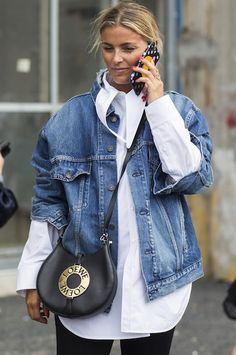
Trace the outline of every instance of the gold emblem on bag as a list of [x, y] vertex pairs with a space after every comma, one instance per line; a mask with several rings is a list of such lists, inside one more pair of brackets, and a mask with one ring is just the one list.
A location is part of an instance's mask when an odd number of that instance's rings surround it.
[[[75, 264], [71, 266], [64, 270], [60, 276], [58, 283], [58, 286], [60, 291], [65, 297], [70, 298], [74, 298], [82, 295], [87, 289], [90, 283], [90, 277], [88, 272], [83, 266]], [[80, 277], [80, 281], [79, 285], [74, 288], [70, 288], [68, 285], [68, 280], [71, 275], [77, 275]]]

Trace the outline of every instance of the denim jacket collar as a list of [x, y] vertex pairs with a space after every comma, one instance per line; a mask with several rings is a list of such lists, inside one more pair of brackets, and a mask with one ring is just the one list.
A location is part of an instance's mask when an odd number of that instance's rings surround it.
[[[96, 99], [99, 92], [103, 86], [103, 77], [107, 71], [106, 69], [102, 69], [97, 73], [97, 77], [96, 80], [95, 80], [91, 90], [91, 94], [94, 104], [95, 106], [96, 104]], [[110, 105], [107, 112], [107, 116], [111, 116], [109, 115], [114, 114], [114, 109], [112, 105]]]

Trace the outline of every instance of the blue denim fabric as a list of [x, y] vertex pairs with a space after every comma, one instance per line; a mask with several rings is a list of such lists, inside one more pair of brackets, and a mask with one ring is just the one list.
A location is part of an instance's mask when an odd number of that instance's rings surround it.
[[[47, 221], [59, 229], [64, 229], [64, 247], [72, 253], [94, 253], [100, 246], [100, 236], [103, 230], [104, 218], [112, 192], [117, 181], [116, 166], [116, 138], [101, 122], [97, 116], [95, 106], [96, 95], [100, 89], [100, 75], [89, 92], [70, 99], [47, 123], [42, 129], [33, 155], [32, 164], [37, 171], [35, 190], [32, 206], [32, 220]], [[137, 141], [135, 149], [127, 168], [128, 177], [135, 207], [137, 224], [139, 233], [142, 272], [149, 300], [165, 295], [184, 285], [197, 279], [203, 275], [201, 256], [188, 208], [183, 194], [197, 193], [210, 186], [213, 180], [211, 162], [212, 145], [206, 120], [190, 99], [175, 92], [168, 92], [190, 132], [192, 142], [199, 147], [202, 157], [200, 169], [176, 182], [169, 176], [163, 172], [157, 149], [154, 144], [150, 127], [147, 121]], [[117, 264], [118, 236], [118, 219], [116, 206], [113, 213], [109, 231], [112, 242], [112, 256]], [[119, 125], [119, 119], [111, 106], [107, 113], [108, 126], [117, 132]]]

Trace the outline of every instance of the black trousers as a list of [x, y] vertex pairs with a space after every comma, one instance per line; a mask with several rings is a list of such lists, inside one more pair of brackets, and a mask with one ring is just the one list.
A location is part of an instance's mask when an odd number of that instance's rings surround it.
[[[82, 338], [73, 334], [64, 327], [60, 321], [58, 317], [55, 317], [56, 330], [57, 348], [57, 355], [109, 355], [113, 344], [113, 340], [94, 340]], [[121, 355], [169, 355], [172, 340], [174, 332], [174, 329], [163, 333], [157, 333], [153, 334], [149, 337], [145, 337], [141, 338], [120, 340]]]

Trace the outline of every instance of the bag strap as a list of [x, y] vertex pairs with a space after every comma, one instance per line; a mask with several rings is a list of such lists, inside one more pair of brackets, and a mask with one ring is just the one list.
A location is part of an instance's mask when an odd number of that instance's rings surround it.
[[109, 225], [112, 215], [113, 211], [117, 198], [118, 190], [121, 179], [125, 171], [127, 165], [132, 155], [135, 145], [137, 139], [141, 131], [143, 125], [146, 119], [146, 115], [144, 111], [141, 119], [131, 146], [127, 150], [126, 156], [125, 156], [120, 175], [119, 179], [115, 188], [112, 195], [111, 199], [109, 203], [107, 212], [105, 217], [104, 226], [104, 232], [100, 239], [103, 241], [107, 241], [108, 239], [108, 229]]

